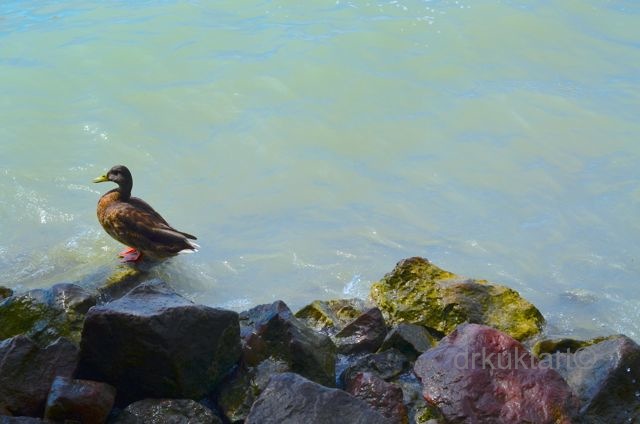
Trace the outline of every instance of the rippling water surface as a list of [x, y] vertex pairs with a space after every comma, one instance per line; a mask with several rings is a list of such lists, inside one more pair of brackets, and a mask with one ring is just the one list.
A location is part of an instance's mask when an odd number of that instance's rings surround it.
[[634, 0], [501, 1], [497, 0], [307, 1], [130, 1], [3, 1], [0, 5], [0, 283], [19, 290], [84, 279], [100, 270], [113, 270], [120, 246], [101, 230], [95, 216], [95, 204], [107, 185], [92, 185], [90, 181], [116, 163], [127, 164], [134, 173], [134, 193], [148, 201], [176, 227], [198, 235], [202, 250], [197, 254], [175, 258], [152, 271], [197, 301], [238, 310], [282, 298], [294, 309], [316, 298], [367, 296], [369, 287], [403, 257], [421, 255], [458, 274], [493, 280], [517, 289], [540, 308], [550, 321], [550, 332], [584, 336], [622, 332], [640, 340], [640, 4]]

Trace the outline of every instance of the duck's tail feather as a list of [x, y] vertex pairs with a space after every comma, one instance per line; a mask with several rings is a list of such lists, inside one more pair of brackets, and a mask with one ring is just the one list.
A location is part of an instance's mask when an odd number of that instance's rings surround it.
[[178, 253], [192, 253], [197, 252], [200, 248], [201, 247], [197, 244], [191, 241], [187, 240], [187, 242], [190, 247], [191, 248], [184, 249]]

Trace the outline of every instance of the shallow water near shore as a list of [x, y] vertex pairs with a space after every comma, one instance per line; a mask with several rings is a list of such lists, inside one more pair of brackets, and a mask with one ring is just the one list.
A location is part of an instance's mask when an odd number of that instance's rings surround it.
[[194, 301], [239, 310], [281, 298], [295, 309], [313, 300], [368, 295], [370, 284], [391, 270], [399, 259], [419, 255], [450, 271], [509, 285], [535, 304], [549, 320], [549, 333], [586, 337], [620, 332], [640, 341], [640, 122], [640, 5], [632, 1], [603, 2], [591, 1], [542, 2], [534, 6], [522, 1], [315, 1], [171, 2], [7, 1], [0, 3], [0, 284], [22, 291], [63, 281], [86, 281], [115, 272], [120, 245], [105, 234], [95, 218], [96, 201], [110, 185], [89, 182], [115, 164], [126, 164], [134, 174], [134, 194], [150, 202], [174, 227], [198, 235], [199, 253], [179, 256], [151, 270]]

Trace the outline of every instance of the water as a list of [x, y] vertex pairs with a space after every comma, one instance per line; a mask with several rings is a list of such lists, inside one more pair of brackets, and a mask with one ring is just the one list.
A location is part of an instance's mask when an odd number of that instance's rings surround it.
[[640, 209], [640, 5], [634, 1], [465, 1], [247, 1], [190, 2], [4, 1], [0, 7], [0, 283], [21, 290], [88, 278], [100, 270], [117, 268], [115, 256], [121, 247], [101, 230], [95, 216], [95, 203], [108, 184], [94, 185], [89, 182], [115, 164], [126, 164], [134, 173], [134, 194], [147, 200], [178, 229], [197, 234], [202, 251], [173, 259], [153, 271], [196, 301], [238, 310], [282, 298], [295, 310], [311, 300], [368, 295], [369, 286], [405, 257], [423, 255], [444, 268], [463, 275], [488, 279], [513, 287], [537, 305], [549, 320], [549, 333], [584, 337], [621, 332], [640, 340], [640, 225], [637, 220]]

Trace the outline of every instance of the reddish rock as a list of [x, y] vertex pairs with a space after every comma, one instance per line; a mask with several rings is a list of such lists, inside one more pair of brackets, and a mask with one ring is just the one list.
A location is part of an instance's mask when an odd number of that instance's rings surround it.
[[346, 326], [335, 336], [335, 341], [339, 352], [345, 354], [352, 354], [366, 352], [374, 352], [379, 348], [387, 334], [386, 324], [379, 308], [375, 307], [368, 310]]
[[53, 383], [47, 401], [45, 412], [45, 418], [57, 421], [73, 420], [85, 423], [93, 423], [98, 424], [105, 423], [114, 404], [116, 392], [115, 388], [105, 383], [86, 380], [75, 380], [63, 377], [57, 377]]
[[541, 363], [527, 351], [524, 346], [509, 336], [493, 328], [475, 324], [463, 324], [442, 340], [438, 346], [429, 350], [419, 357], [413, 369], [423, 384], [423, 395], [427, 401], [439, 407], [448, 421], [455, 423], [508, 423], [529, 422], [539, 424], [571, 423], [577, 414], [578, 406], [577, 398], [569, 386], [557, 372]]
[[394, 384], [386, 382], [374, 374], [367, 372], [359, 372], [345, 382], [345, 390], [352, 395], [365, 401], [383, 415], [393, 420], [393, 422], [405, 424], [408, 423], [408, 414], [406, 406], [403, 403], [403, 392], [401, 388]]

